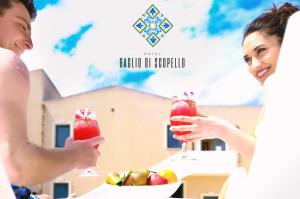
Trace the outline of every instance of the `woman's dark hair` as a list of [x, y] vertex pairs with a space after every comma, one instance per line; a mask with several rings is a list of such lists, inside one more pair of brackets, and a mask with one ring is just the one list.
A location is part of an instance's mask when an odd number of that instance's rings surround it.
[[281, 7], [277, 8], [274, 3], [273, 5], [274, 6], [259, 16], [246, 26], [243, 37], [243, 42], [246, 37], [250, 34], [257, 31], [261, 31], [271, 36], [276, 35], [280, 44], [282, 43], [283, 38], [288, 20], [290, 16], [294, 13], [300, 9], [296, 6], [295, 6], [290, 3], [284, 3]]
[[36, 17], [37, 13], [34, 4], [33, 0], [0, 0], [0, 16], [2, 16], [4, 14], [5, 10], [11, 8], [12, 4], [12, 2], [18, 3], [22, 3], [25, 6], [29, 13], [30, 17], [31, 20], [33, 21]]

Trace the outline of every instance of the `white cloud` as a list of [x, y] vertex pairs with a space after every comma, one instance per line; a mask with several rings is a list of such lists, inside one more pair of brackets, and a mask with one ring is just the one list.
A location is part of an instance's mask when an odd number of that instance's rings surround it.
[[[146, 83], [146, 89], [161, 95], [169, 97], [180, 94], [184, 91], [194, 91], [197, 96], [204, 96], [204, 93], [208, 91], [210, 95], [205, 97], [205, 99], [198, 99], [200, 101], [211, 104], [215, 103], [220, 104], [233, 103], [232, 98], [235, 98], [234, 103], [249, 101], [257, 94], [257, 86], [255, 82], [248, 73], [245, 65], [242, 60], [242, 50], [241, 43], [235, 41], [240, 41], [241, 35], [241, 31], [237, 31], [220, 37], [215, 37], [209, 38], [203, 34], [196, 38], [187, 42], [187, 43], [191, 42], [194, 45], [190, 45], [188, 57], [192, 60], [183, 72], [176, 72], [172, 69], [162, 71], [152, 76]], [[241, 79], [245, 79], [245, 85], [241, 88], [239, 85]], [[231, 90], [236, 92], [228, 92], [224, 93], [223, 90]], [[250, 93], [244, 93], [245, 87]], [[225, 95], [224, 98], [220, 96]], [[225, 73], [227, 75], [223, 77]]]
[[198, 98], [199, 103], [207, 105], [216, 105], [214, 104], [223, 105], [249, 104], [261, 94], [262, 90], [260, 86], [253, 77], [250, 76], [245, 68], [241, 68], [231, 72], [227, 75], [222, 77], [219, 81], [213, 83], [207, 88], [208, 92], [207, 95], [203, 96], [200, 95]]
[[[86, 78], [88, 66], [92, 64], [103, 73], [103, 78], [96, 83], [103, 81], [106, 85], [110, 82], [116, 83], [120, 77], [119, 57], [144, 57], [144, 53], [159, 52], [162, 57], [186, 57], [186, 67], [183, 71], [171, 69], [159, 70], [145, 82], [143, 90], [170, 97], [188, 89], [200, 94], [209, 87], [217, 91], [218, 82], [211, 86], [213, 78], [241, 67], [241, 30], [219, 37], [209, 38], [204, 32], [200, 32], [195, 39], [191, 39], [183, 32], [183, 28], [195, 26], [198, 30], [203, 31], [208, 18], [208, 12], [211, 5], [211, 0], [200, 1], [194, 0], [152, 1], [148, 0], [144, 1], [136, 0], [125, 1], [83, 0], [62, 0], [61, 5], [49, 7], [39, 12], [36, 20], [32, 25], [34, 50], [25, 54], [23, 58], [31, 70], [42, 67], [48, 74], [63, 96], [69, 95], [84, 91], [91, 87], [90, 82]], [[171, 22], [174, 26], [166, 36], [153, 48], [133, 29], [132, 25], [146, 10], [153, 3]], [[80, 27], [90, 23], [94, 24], [92, 29], [85, 33], [78, 44], [73, 57], [69, 57], [53, 50], [54, 45], [60, 40], [78, 31]], [[215, 92], [211, 92], [212, 97], [216, 96]], [[227, 81], [223, 78], [222, 82]], [[231, 86], [228, 82], [226, 85]]]

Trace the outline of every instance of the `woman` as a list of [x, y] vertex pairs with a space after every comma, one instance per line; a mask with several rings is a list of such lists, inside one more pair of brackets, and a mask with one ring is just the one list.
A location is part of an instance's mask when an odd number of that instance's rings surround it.
[[[299, 8], [289, 3], [285, 3], [281, 7], [277, 8], [274, 4], [272, 8], [255, 19], [246, 27], [243, 38], [243, 47], [244, 59], [248, 67], [250, 74], [254, 76], [254, 78], [258, 80], [261, 85], [263, 85], [267, 78], [275, 72], [277, 64], [277, 61], [287, 22], [290, 16], [294, 13], [299, 10]], [[183, 121], [192, 123], [192, 125], [178, 126], [171, 126], [171, 131], [190, 131], [193, 133], [179, 136], [173, 136], [177, 139], [182, 140], [187, 140], [209, 139], [216, 138], [221, 139], [227, 143], [232, 148], [240, 153], [251, 161], [255, 147], [255, 138], [249, 134], [244, 132], [236, 127], [236, 126], [222, 119], [215, 117], [199, 117], [177, 116], [170, 118], [174, 121]]]
[[[246, 27], [243, 38], [243, 47], [244, 59], [248, 67], [250, 74], [262, 85], [276, 70], [277, 62], [288, 19], [294, 13], [300, 9], [290, 3], [286, 3], [278, 8], [275, 5], [269, 10], [256, 18]], [[234, 125], [222, 119], [215, 117], [199, 117], [177, 116], [170, 118], [174, 121], [180, 121], [191, 122], [193, 125], [179, 126], [172, 126], [171, 131], [190, 131], [193, 133], [180, 136], [173, 136], [177, 139], [182, 140], [187, 140], [207, 139], [218, 138], [223, 140], [233, 149], [240, 153], [251, 161], [255, 147], [255, 137], [239, 129]], [[231, 194], [237, 191], [239, 182], [246, 174], [240, 169], [232, 175], [224, 184], [220, 193], [219, 198], [232, 197]], [[230, 182], [235, 187], [233, 192], [227, 193], [227, 189]]]

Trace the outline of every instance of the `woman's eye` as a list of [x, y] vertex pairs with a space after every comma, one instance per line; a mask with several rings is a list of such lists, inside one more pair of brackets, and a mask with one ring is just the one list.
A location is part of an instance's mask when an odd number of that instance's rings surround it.
[[257, 54], [259, 55], [266, 50], [264, 49], [266, 48], [261, 48], [257, 50]]
[[245, 57], [244, 60], [247, 64], [248, 63], [251, 61], [249, 57]]

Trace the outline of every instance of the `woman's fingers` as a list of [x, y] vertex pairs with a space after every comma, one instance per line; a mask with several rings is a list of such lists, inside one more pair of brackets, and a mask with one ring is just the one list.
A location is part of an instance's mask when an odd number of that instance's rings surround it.
[[178, 140], [186, 140], [193, 141], [203, 139], [202, 136], [198, 135], [200, 134], [195, 134], [189, 133], [191, 134], [177, 135], [174, 134], [173, 137]]
[[172, 126], [171, 125], [170, 130], [174, 132], [177, 131], [193, 131], [194, 130], [196, 126], [194, 125], [182, 125], [178, 126]]
[[192, 123], [198, 123], [206, 119], [208, 117], [196, 116], [172, 116], [171, 119], [173, 121], [187, 122]]
[[191, 117], [187, 116], [172, 116], [171, 119], [172, 121], [176, 121], [189, 122], [191, 121]]

